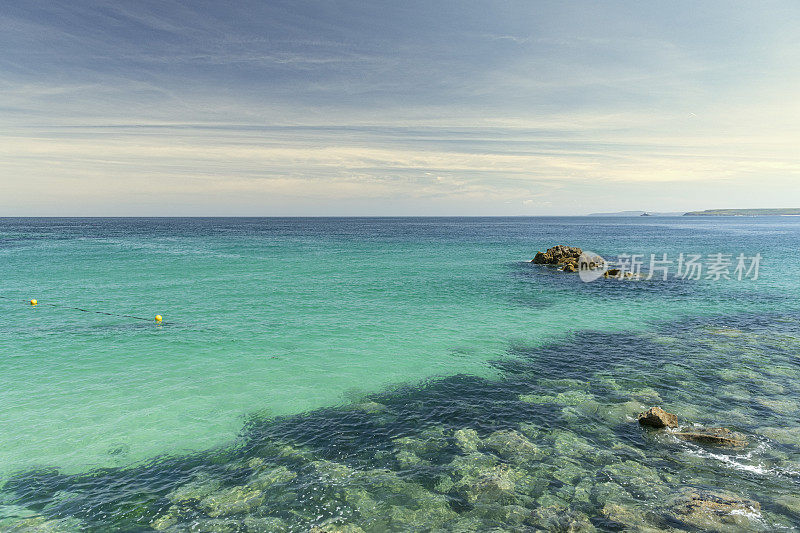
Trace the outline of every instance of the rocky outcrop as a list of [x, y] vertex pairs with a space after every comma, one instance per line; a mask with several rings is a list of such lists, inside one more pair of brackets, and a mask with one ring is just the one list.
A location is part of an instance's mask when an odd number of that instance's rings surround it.
[[665, 411], [659, 407], [652, 407], [647, 411], [639, 414], [637, 418], [638, 422], [642, 425], [657, 428], [663, 428], [668, 427], [673, 428], [678, 427], [677, 416], [671, 413]]
[[746, 446], [748, 443], [744, 435], [732, 431], [726, 428], [705, 428], [700, 430], [676, 432], [672, 434], [684, 440], [696, 442], [702, 444], [708, 444], [721, 446], [740, 447]]
[[[571, 273], [578, 272], [581, 268], [593, 270], [598, 269], [603, 269], [606, 263], [602, 257], [594, 255], [590, 256], [582, 255], [584, 253], [581, 248], [562, 245], [558, 245], [548, 249], [544, 252], [537, 252], [531, 263], [544, 265], [559, 266], [561, 271]], [[586, 264], [581, 265], [582, 259]]]
[[[684, 440], [704, 444], [735, 447], [747, 446], [748, 442], [744, 435], [732, 431], [726, 428], [719, 427], [717, 428], [688, 428], [687, 430], [671, 432], [674, 436]], [[656, 428], [678, 428], [677, 416], [658, 407], [651, 407], [648, 411], [638, 414], [637, 419], [641, 425]]]
[[582, 252], [581, 248], [558, 245], [548, 249], [544, 252], [537, 252], [534, 258], [531, 262], [537, 264], [560, 265], [569, 263], [577, 266], [579, 258]]

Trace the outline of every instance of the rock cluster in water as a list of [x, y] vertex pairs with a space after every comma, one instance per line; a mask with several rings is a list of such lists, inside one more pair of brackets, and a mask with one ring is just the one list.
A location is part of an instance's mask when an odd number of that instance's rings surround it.
[[[578, 272], [581, 267], [580, 262], [583, 252], [581, 248], [562, 245], [557, 245], [548, 249], [544, 252], [537, 252], [531, 263], [544, 265], [561, 266], [560, 270], [567, 272]], [[589, 263], [583, 267], [588, 269], [602, 268], [605, 263], [602, 257], [595, 256], [589, 259]]]
[[[725, 428], [693, 428], [685, 430], [673, 432], [671, 434], [684, 440], [705, 444], [736, 447], [746, 446], [748, 442], [745, 436]], [[676, 415], [668, 412], [659, 407], [651, 407], [650, 409], [637, 415], [637, 419], [640, 424], [658, 429], [665, 428], [678, 428], [678, 419]]]
[[579, 264], [579, 259], [582, 253], [581, 248], [561, 245], [556, 245], [543, 252], [537, 252], [534, 258], [530, 261], [535, 264], [558, 265], [563, 265], [561, 269], [566, 272], [577, 272]]

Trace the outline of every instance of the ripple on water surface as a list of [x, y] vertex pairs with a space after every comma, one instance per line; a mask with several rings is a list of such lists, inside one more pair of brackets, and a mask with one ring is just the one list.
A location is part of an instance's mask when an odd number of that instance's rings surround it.
[[[22, 472], [7, 481], [3, 489], [3, 528], [57, 531], [87, 530], [240, 531], [479, 531], [498, 527], [507, 530], [666, 530], [769, 531], [800, 528], [800, 410], [800, 369], [796, 357], [800, 344], [799, 316], [738, 316], [695, 324], [675, 323], [652, 332], [632, 333], [580, 332], [543, 347], [516, 346], [510, 356], [496, 361], [499, 378], [460, 375], [362, 397], [345, 407], [327, 408], [287, 417], [251, 416], [235, 445], [186, 456], [165, 456], [135, 467], [105, 469], [79, 475], [65, 475], [50, 469]], [[707, 447], [678, 439], [668, 432], [642, 429], [632, 417], [655, 403], [679, 415], [682, 426], [726, 426], [746, 436], [749, 445], [742, 448]]]

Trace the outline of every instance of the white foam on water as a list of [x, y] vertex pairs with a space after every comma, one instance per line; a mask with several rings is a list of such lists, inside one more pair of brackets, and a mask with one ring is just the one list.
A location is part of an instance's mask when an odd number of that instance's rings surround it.
[[748, 464], [740, 461], [747, 461], [752, 459], [755, 452], [763, 451], [768, 447], [761, 442], [756, 448], [744, 454], [730, 455], [719, 453], [713, 453], [698, 447], [690, 446], [686, 451], [687, 454], [707, 459], [713, 459], [722, 463], [727, 467], [764, 476], [771, 475], [780, 475], [781, 469], [773, 467], [768, 467], [762, 464]]

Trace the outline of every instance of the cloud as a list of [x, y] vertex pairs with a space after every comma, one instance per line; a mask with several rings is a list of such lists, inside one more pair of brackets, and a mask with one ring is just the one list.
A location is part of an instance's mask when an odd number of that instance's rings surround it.
[[[78, 0], [65, 6], [35, 1], [0, 9], [0, 209], [9, 214], [24, 205], [46, 215], [57, 206], [75, 214], [113, 204], [131, 214], [157, 214], [180, 203], [187, 214], [231, 213], [246, 207], [254, 215], [280, 208], [292, 215], [338, 209], [354, 214], [373, 210], [503, 213], [550, 213], [596, 203], [590, 211], [646, 208], [667, 211], [739, 194], [759, 203], [800, 201], [797, 186], [800, 107], [794, 95], [800, 78], [798, 42], [789, 14], [800, 10], [796, 3], [778, 2], [784, 11], [687, 3], [631, 6], [513, 2], [489, 10], [487, 4], [373, 3], [346, 1], [338, 3], [242, 2], [223, 7], [217, 3], [142, 2], [134, 9], [127, 3]], [[642, 206], [664, 197], [674, 205]]]

